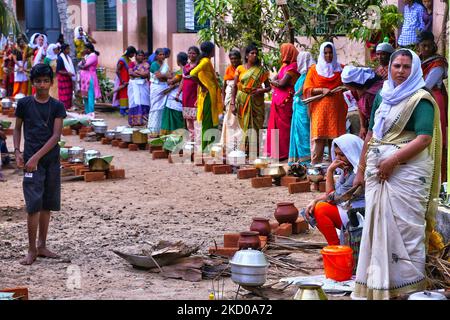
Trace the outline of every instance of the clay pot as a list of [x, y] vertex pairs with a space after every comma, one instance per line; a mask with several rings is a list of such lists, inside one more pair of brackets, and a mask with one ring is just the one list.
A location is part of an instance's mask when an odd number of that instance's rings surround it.
[[259, 232], [251, 231], [240, 232], [239, 242], [238, 240], [238, 246], [240, 250], [245, 249], [251, 248], [252, 249], [259, 249], [260, 245]]
[[274, 216], [281, 226], [282, 223], [289, 223], [294, 224], [297, 219], [299, 215], [299, 210], [295, 207], [293, 202], [283, 202], [277, 204], [277, 208], [274, 213]]
[[249, 230], [259, 232], [259, 235], [262, 236], [269, 236], [271, 232], [271, 228], [269, 223], [269, 219], [266, 218], [256, 217], [255, 216]]

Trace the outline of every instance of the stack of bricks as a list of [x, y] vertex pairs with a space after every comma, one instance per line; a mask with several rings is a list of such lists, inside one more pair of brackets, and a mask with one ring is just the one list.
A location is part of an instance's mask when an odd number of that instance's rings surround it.
[[85, 182], [101, 181], [107, 179], [125, 179], [125, 169], [116, 169], [112, 164], [108, 170], [104, 171], [90, 171], [89, 167], [88, 165], [71, 163], [65, 160], [60, 162], [63, 168], [72, 170], [75, 176], [83, 176]]
[[238, 179], [247, 179], [254, 178], [258, 176], [258, 169], [254, 168], [242, 168], [237, 171], [237, 175]]
[[[213, 254], [227, 257], [231, 258], [239, 249], [239, 244], [238, 244], [240, 236], [240, 233], [226, 233], [225, 235], [224, 233], [223, 247], [210, 247], [209, 250], [209, 254]], [[268, 240], [268, 236], [259, 236], [260, 242], [260, 249], [266, 246]]]
[[87, 133], [93, 132], [92, 131], [92, 127], [87, 127], [86, 126], [82, 127], [79, 131], [79, 138], [82, 140], [86, 137]]
[[279, 224], [276, 220], [272, 220], [269, 222], [271, 227], [272, 233], [279, 236], [289, 237], [293, 234], [299, 234], [307, 232], [309, 230], [309, 226], [306, 220], [302, 217], [298, 217], [296, 221], [292, 224], [293, 223], [285, 223]]

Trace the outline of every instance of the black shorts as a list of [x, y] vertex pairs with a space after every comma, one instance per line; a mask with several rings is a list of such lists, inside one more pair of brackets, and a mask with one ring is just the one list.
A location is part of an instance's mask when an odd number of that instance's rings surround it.
[[39, 162], [38, 165], [37, 170], [31, 173], [24, 172], [23, 185], [23, 189], [26, 206], [26, 209], [29, 214], [38, 212], [42, 210], [59, 211], [61, 206], [61, 189], [60, 166], [59, 158], [57, 160], [43, 163]]

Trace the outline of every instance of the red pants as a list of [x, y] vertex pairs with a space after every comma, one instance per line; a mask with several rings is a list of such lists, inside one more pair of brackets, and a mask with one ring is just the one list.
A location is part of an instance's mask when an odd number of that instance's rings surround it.
[[324, 202], [320, 202], [315, 205], [314, 211], [314, 216], [317, 222], [317, 226], [320, 231], [325, 237], [329, 245], [339, 245], [340, 241], [336, 231], [336, 228], [340, 229], [342, 227], [342, 223], [339, 212], [337, 206]]

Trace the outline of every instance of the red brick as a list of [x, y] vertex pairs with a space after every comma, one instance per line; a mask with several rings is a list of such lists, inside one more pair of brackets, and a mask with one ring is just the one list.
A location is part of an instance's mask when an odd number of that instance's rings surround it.
[[81, 127], [79, 131], [82, 132], [88, 133], [93, 131], [92, 127], [88, 126], [85, 126]]
[[114, 147], [118, 147], [120, 142], [120, 141], [115, 139], [111, 141], [111, 145]]
[[76, 170], [75, 175], [78, 176], [84, 175], [87, 172], [89, 172], [89, 168], [80, 168]]
[[303, 181], [301, 182], [290, 183], [288, 186], [289, 192], [291, 194], [305, 192], [310, 192], [310, 182], [306, 181]]
[[69, 127], [65, 127], [63, 128], [62, 129], [62, 135], [67, 136], [72, 135], [72, 129]]
[[129, 144], [128, 147], [129, 151], [138, 151], [138, 145], [136, 144]]
[[15, 109], [13, 109], [9, 111], [8, 116], [10, 118], [14, 118], [15, 116]]
[[125, 177], [125, 170], [123, 169], [110, 169], [107, 173], [107, 178], [110, 179], [124, 179]]
[[125, 149], [128, 148], [128, 144], [130, 143], [126, 142], [123, 142], [123, 141], [119, 143], [119, 148]]
[[326, 192], [326, 181], [322, 181], [320, 182], [319, 183], [319, 192]]
[[238, 233], [226, 233], [228, 234], [224, 234], [224, 247], [227, 248], [234, 248], [238, 247], [238, 243], [240, 236], [240, 234]]
[[242, 168], [244, 169], [240, 169], [237, 171], [237, 175], [238, 179], [248, 179], [253, 178], [258, 176], [258, 169], [254, 168]]
[[101, 138], [101, 142], [103, 145], [107, 145], [111, 143], [111, 140], [110, 140], [106, 138]]
[[302, 180], [300, 178], [292, 176], [285, 176], [281, 178], [281, 186], [288, 187], [289, 184], [292, 183], [301, 182]]
[[158, 159], [167, 159], [169, 153], [165, 150], [156, 150], [152, 152], [152, 158], [153, 160]]
[[267, 244], [268, 238], [267, 236], [259, 236], [260, 242], [260, 248], [264, 248]]
[[163, 150], [162, 146], [160, 145], [156, 146], [149, 144], [149, 152], [152, 153], [153, 153], [153, 151], [159, 150]]
[[8, 115], [9, 111], [9, 109], [2, 109], [2, 115]]
[[275, 220], [270, 220], [269, 223], [273, 234], [274, 232], [275, 234], [275, 230], [277, 230], [279, 226], [279, 222]]
[[80, 132], [79, 134], [79, 138], [82, 139], [84, 139], [86, 137], [86, 133], [84, 132]]
[[221, 256], [223, 256], [231, 258], [239, 249], [238, 247], [234, 248], [226, 248], [220, 247], [214, 248], [216, 247], [210, 247], [209, 250], [209, 254], [213, 254]]
[[205, 164], [204, 158], [200, 155], [194, 154], [194, 162], [195, 166], [204, 166]]
[[258, 188], [271, 187], [272, 185], [272, 177], [268, 176], [265, 176], [261, 177], [256, 177], [251, 179], [251, 183], [253, 188]]
[[293, 231], [292, 224], [288, 223], [282, 223], [277, 230], [276, 234], [282, 236], [288, 237], [291, 236]]
[[231, 174], [233, 171], [233, 169], [231, 165], [216, 165], [212, 167], [212, 172], [215, 174]]
[[4, 133], [7, 135], [13, 135], [14, 129], [10, 128], [6, 129], [4, 129]]
[[99, 172], [85, 172], [84, 176], [84, 180], [85, 182], [100, 181], [105, 179], [105, 172], [101, 172], [103, 171]]
[[292, 232], [293, 234], [297, 234], [304, 233], [309, 230], [308, 222], [302, 217], [298, 217], [296, 221], [292, 226]]

